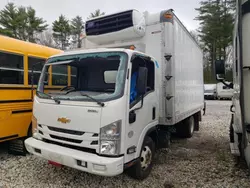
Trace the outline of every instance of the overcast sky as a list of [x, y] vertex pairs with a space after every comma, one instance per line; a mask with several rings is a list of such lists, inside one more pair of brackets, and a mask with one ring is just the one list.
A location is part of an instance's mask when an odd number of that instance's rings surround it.
[[101, 11], [108, 13], [118, 12], [116, 11], [131, 9], [133, 8], [142, 11], [157, 12], [163, 10], [172, 8], [180, 19], [189, 30], [193, 30], [198, 28], [198, 22], [193, 19], [197, 16], [197, 12], [193, 9], [199, 7], [200, 0], [0, 0], [0, 10], [5, 6], [7, 2], [14, 2], [16, 5], [31, 6], [37, 11], [37, 15], [44, 18], [50, 24], [56, 19], [58, 18], [60, 14], [64, 14], [69, 20], [77, 15], [82, 16], [84, 20], [88, 17], [90, 13], [97, 9], [101, 9]]

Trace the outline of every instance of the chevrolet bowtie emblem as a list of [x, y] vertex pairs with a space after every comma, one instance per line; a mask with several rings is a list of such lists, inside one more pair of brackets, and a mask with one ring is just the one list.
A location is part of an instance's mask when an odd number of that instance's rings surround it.
[[72, 121], [70, 119], [63, 117], [59, 118], [58, 117], [57, 121], [63, 123], [63, 124], [70, 123]]

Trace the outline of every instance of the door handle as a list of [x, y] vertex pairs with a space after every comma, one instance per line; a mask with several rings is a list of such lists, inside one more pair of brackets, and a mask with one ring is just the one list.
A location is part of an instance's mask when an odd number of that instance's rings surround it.
[[235, 113], [235, 111], [233, 111], [234, 105], [231, 105], [230, 107], [230, 111], [233, 113]]
[[129, 112], [129, 124], [131, 124], [135, 122], [136, 120], [136, 114], [134, 110], [133, 110]]

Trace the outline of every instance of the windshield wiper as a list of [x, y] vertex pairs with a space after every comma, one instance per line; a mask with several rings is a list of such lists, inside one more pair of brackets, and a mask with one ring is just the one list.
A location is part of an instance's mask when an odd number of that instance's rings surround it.
[[96, 103], [102, 107], [104, 107], [104, 103], [99, 101], [96, 99], [95, 99], [92, 97], [84, 93], [80, 92], [81, 95], [84, 96], [85, 96], [96, 102]]
[[54, 100], [57, 104], [60, 104], [60, 100], [56, 99], [50, 95], [43, 92], [37, 91], [38, 95], [39, 93], [46, 96], [50, 99]]

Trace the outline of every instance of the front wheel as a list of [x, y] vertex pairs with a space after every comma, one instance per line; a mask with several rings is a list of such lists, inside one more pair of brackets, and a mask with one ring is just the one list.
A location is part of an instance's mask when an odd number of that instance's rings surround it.
[[145, 179], [150, 173], [151, 172], [153, 163], [152, 163], [155, 153], [155, 144], [153, 140], [148, 136], [146, 136], [143, 143], [141, 150], [140, 157], [137, 161], [136, 164], [129, 169], [128, 170], [128, 175], [132, 177], [133, 178], [141, 180]]

